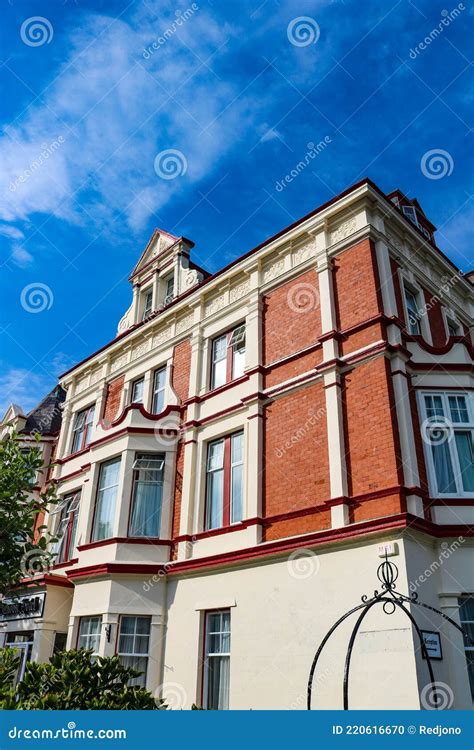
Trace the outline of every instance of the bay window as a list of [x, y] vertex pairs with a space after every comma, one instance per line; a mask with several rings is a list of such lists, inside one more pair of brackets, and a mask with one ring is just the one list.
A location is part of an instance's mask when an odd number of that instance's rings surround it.
[[115, 515], [115, 510], [119, 479], [119, 474], [121, 461], [120, 457], [103, 463], [100, 468], [97, 496], [93, 524], [92, 541], [98, 541], [103, 539], [110, 538], [113, 534], [113, 527]]
[[91, 438], [94, 417], [95, 405], [89, 407], [76, 413], [73, 424], [73, 436], [71, 453], [75, 453], [83, 449], [89, 445]]
[[133, 467], [133, 478], [132, 501], [129, 530], [129, 535], [135, 537], [159, 537], [160, 533], [164, 462], [164, 454], [137, 454]]
[[131, 390], [131, 404], [138, 404], [143, 403], [144, 389], [144, 379], [143, 377], [136, 380], [132, 383]]
[[136, 685], [145, 688], [148, 664], [151, 618], [148, 616], [120, 616], [120, 627], [117, 652], [119, 659], [123, 666], [134, 669], [142, 673], [137, 677], [130, 680], [128, 685]]
[[207, 612], [205, 622], [205, 647], [203, 693], [203, 707], [208, 710], [224, 710], [229, 708], [230, 676], [230, 610]]
[[92, 649], [94, 656], [98, 654], [100, 646], [100, 638], [102, 623], [102, 616], [89, 616], [87, 617], [81, 617], [80, 622], [77, 646], [80, 649]]
[[155, 371], [153, 381], [152, 411], [153, 414], [159, 414], [165, 408], [166, 382], [166, 367], [163, 367]]
[[75, 547], [77, 524], [80, 496], [80, 490], [65, 496], [55, 511], [51, 515], [57, 515], [58, 517], [54, 534], [57, 538], [53, 552], [56, 563], [65, 562], [71, 559], [73, 555]]
[[205, 529], [211, 529], [218, 528], [242, 521], [243, 514], [243, 432], [239, 432], [209, 443], [207, 452]]
[[422, 411], [424, 418], [423, 426], [424, 430], [423, 438], [426, 445], [426, 455], [431, 483], [436, 495], [471, 495], [474, 491], [474, 413], [473, 398], [469, 393], [434, 392], [422, 394]]
[[210, 386], [212, 389], [217, 388], [243, 375], [245, 364], [245, 325], [241, 324], [230, 331], [217, 337], [212, 341], [211, 354], [211, 373]]

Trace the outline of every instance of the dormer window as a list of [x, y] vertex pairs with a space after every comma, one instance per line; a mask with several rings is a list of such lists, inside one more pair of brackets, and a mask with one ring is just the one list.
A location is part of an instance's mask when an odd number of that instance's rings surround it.
[[153, 294], [152, 290], [145, 292], [144, 299], [144, 305], [143, 309], [142, 320], [146, 319], [150, 315], [152, 311]]
[[404, 205], [402, 208], [404, 214], [414, 225], [418, 227], [419, 225], [417, 214], [415, 207], [410, 205]]

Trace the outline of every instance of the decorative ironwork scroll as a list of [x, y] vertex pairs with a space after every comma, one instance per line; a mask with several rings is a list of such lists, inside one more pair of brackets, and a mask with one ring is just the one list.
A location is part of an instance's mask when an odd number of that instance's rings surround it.
[[431, 686], [435, 687], [434, 674], [430, 656], [420, 629], [414, 617], [406, 605], [413, 605], [435, 612], [459, 631], [471, 642], [468, 634], [451, 618], [436, 608], [418, 601], [418, 594], [414, 591], [409, 597], [395, 591], [398, 574], [398, 567], [389, 560], [386, 553], [385, 560], [378, 566], [377, 576], [382, 585], [382, 591], [375, 590], [373, 597], [369, 599], [366, 594], [361, 597], [362, 603], [347, 612], [337, 620], [324, 637], [315, 655], [310, 670], [307, 689], [307, 709], [311, 710], [313, 692], [313, 681], [318, 661], [323, 650], [330, 637], [342, 623], [354, 613], [360, 611], [350, 637], [345, 659], [343, 685], [343, 710], [349, 710], [349, 677], [353, 647], [361, 625], [366, 616], [373, 607], [381, 604], [385, 614], [391, 615], [398, 609], [405, 613], [411, 622], [417, 634], [422, 654], [427, 664]]

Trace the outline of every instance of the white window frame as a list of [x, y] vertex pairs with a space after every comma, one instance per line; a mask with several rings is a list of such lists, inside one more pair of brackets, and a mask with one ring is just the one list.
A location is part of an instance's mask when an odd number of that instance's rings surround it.
[[[143, 376], [132, 381], [130, 389], [130, 404], [144, 404], [145, 386], [145, 377]], [[140, 401], [134, 399], [135, 387], [140, 383], [142, 383], [142, 397]]]
[[418, 213], [416, 207], [412, 205], [402, 205], [402, 211], [403, 215], [414, 225], [419, 228], [420, 224], [418, 218]]
[[[208, 709], [209, 670], [209, 659], [220, 658], [224, 657], [229, 659], [229, 676], [230, 674], [231, 643], [232, 635], [232, 622], [231, 611], [228, 607], [221, 610], [208, 610], [204, 612], [205, 621], [204, 624], [204, 663], [203, 668], [204, 672], [203, 677], [203, 708]], [[213, 634], [220, 633], [221, 636], [225, 634], [229, 634], [229, 651], [210, 652], [208, 646], [209, 636], [212, 631]], [[224, 613], [229, 615], [229, 630], [209, 631], [209, 620], [211, 616], [220, 614], [222, 623]], [[223, 710], [228, 709], [230, 697], [230, 675], [229, 677], [227, 704]]]
[[[98, 638], [97, 649], [93, 649], [93, 655], [95, 656], [99, 655], [101, 642], [102, 622], [102, 615], [92, 615], [90, 616], [81, 616], [79, 622], [77, 644], [77, 649], [83, 648], [88, 649], [93, 647], [88, 642], [93, 638]], [[98, 621], [98, 627], [97, 632], [91, 632], [89, 627], [88, 633], [81, 634], [81, 630], [82, 626], [87, 620], [90, 624], [94, 621]], [[81, 639], [85, 639], [86, 645], [81, 644]]]
[[[131, 679], [128, 684], [131, 686], [140, 686], [145, 687], [147, 682], [150, 656], [151, 622], [151, 616], [145, 615], [131, 615], [128, 614], [120, 616], [118, 631], [117, 645], [117, 649], [116, 653], [122, 663], [123, 663], [120, 657], [129, 657], [146, 659], [146, 666], [143, 674], [136, 678]], [[148, 645], [146, 653], [133, 650], [130, 652], [120, 651], [120, 639], [122, 634], [121, 630], [124, 616], [135, 619], [133, 634], [123, 634], [126, 637], [131, 637], [135, 648], [135, 640], [136, 636], [148, 639]], [[137, 622], [138, 618], [148, 620], [149, 624], [149, 630], [148, 634], [137, 633]]]
[[[455, 314], [451, 309], [446, 309], [444, 306], [442, 309], [442, 313], [445, 326], [447, 341], [449, 341], [452, 336], [461, 336], [465, 333], [462, 325]], [[449, 324], [456, 328], [456, 334], [451, 334], [449, 330]]]
[[[143, 291], [143, 307], [141, 319], [144, 320], [153, 312], [153, 288], [149, 288]], [[148, 300], [150, 300], [150, 304], [148, 307]]]
[[[175, 278], [174, 273], [164, 279], [165, 294], [163, 304], [166, 305], [170, 303], [174, 299], [175, 295]], [[171, 291], [169, 291], [170, 285], [171, 287]]]
[[[469, 675], [469, 668], [467, 663], [468, 659], [468, 654], [474, 654], [474, 645], [472, 642], [467, 644], [463, 634], [464, 646], [464, 650], [466, 657], [466, 669], [468, 672], [468, 677], [470, 684], [470, 688], [473, 700], [474, 700], [474, 684], [472, 684]], [[467, 594], [458, 598], [459, 610], [459, 621], [461, 626], [469, 624], [474, 623], [474, 620], [465, 620], [461, 619], [461, 606], [463, 602], [468, 599], [474, 599], [474, 595]]]
[[[168, 366], [164, 365], [155, 369], [152, 376], [151, 391], [151, 405], [150, 412], [154, 414], [160, 413], [166, 408], [167, 402], [167, 388], [168, 374], [167, 367]], [[159, 393], [163, 393], [163, 408], [159, 411], [155, 411], [155, 396]], [[164, 384], [160, 388], [156, 388], [156, 384], [157, 376], [159, 372], [164, 372]]]
[[[423, 290], [414, 278], [409, 277], [400, 270], [399, 274], [401, 294], [407, 332], [411, 335], [420, 335], [427, 343], [432, 344], [431, 328]], [[409, 325], [409, 316], [405, 292], [407, 289], [413, 297], [414, 295], [418, 310], [426, 311], [418, 317], [420, 328], [420, 334], [412, 334]]]
[[[474, 440], [474, 397], [471, 392], [459, 390], [447, 391], [429, 389], [418, 392], [418, 403], [421, 420], [421, 432], [425, 429], [428, 418], [425, 400], [425, 396], [437, 396], [442, 398], [443, 410], [448, 425], [452, 425], [454, 431], [471, 431]], [[473, 492], [464, 490], [461, 479], [461, 473], [458, 455], [453, 434], [448, 442], [452, 467], [457, 490], [455, 493], [442, 493], [438, 491], [436, 475], [431, 447], [422, 435], [431, 497], [450, 498], [465, 498], [472, 497]], [[449, 396], [463, 396], [466, 400], [469, 422], [452, 422], [450, 418], [450, 409], [448, 400]]]

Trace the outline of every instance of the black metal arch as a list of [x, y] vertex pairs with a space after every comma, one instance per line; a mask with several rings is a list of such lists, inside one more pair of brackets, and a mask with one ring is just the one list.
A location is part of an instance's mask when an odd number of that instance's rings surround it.
[[315, 655], [310, 670], [307, 689], [307, 709], [311, 710], [314, 677], [318, 661], [323, 650], [330, 637], [344, 621], [356, 612], [361, 611], [353, 628], [349, 641], [345, 660], [343, 686], [343, 709], [348, 711], [349, 703], [349, 675], [353, 648], [361, 623], [372, 608], [381, 603], [385, 614], [391, 615], [398, 609], [404, 612], [410, 620], [416, 631], [422, 653], [427, 663], [430, 679], [430, 684], [434, 687], [435, 681], [431, 659], [423, 639], [421, 631], [413, 615], [405, 605], [410, 604], [433, 611], [457, 629], [470, 641], [468, 634], [450, 617], [436, 608], [418, 601], [418, 595], [415, 591], [409, 597], [395, 591], [398, 574], [398, 567], [389, 560], [386, 553], [385, 560], [378, 566], [377, 576], [382, 585], [382, 591], [374, 590], [374, 596], [369, 599], [365, 594], [361, 598], [362, 604], [357, 605], [338, 619], [326, 634], [321, 642]]

